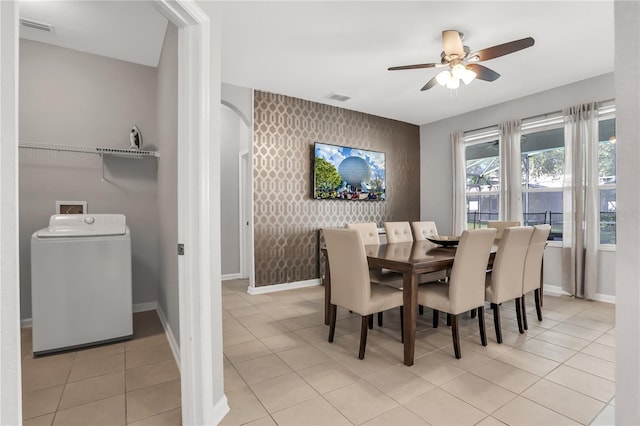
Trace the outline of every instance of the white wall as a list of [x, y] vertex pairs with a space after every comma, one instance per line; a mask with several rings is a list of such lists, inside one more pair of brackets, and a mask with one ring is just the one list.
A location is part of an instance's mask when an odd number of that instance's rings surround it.
[[[510, 120], [521, 119], [558, 111], [570, 106], [586, 102], [611, 100], [615, 98], [614, 87], [614, 74], [610, 73], [482, 109], [421, 126], [420, 130], [421, 182], [421, 220], [433, 220], [437, 223], [439, 232], [443, 233], [452, 232], [452, 209], [453, 201], [451, 133], [458, 131], [467, 131], [495, 125]], [[597, 292], [609, 296], [616, 295], [613, 284], [615, 275], [615, 252], [600, 252], [600, 278]], [[549, 247], [545, 254], [545, 285], [560, 285], [562, 277], [560, 258], [560, 250]]]
[[[129, 148], [129, 130], [134, 123], [142, 130], [144, 146], [157, 145], [156, 91], [157, 87], [156, 69], [144, 66], [25, 40], [20, 40], [20, 75], [19, 124], [21, 141], [57, 144]], [[54, 214], [56, 200], [86, 200], [89, 213], [124, 213], [131, 231], [132, 247], [133, 300], [134, 304], [156, 301], [158, 275], [157, 238], [158, 234], [156, 160], [151, 158], [141, 160], [117, 157], [105, 157], [105, 174], [107, 181], [101, 182], [101, 164], [98, 155], [21, 149], [19, 162], [21, 313], [21, 318], [31, 318], [30, 277], [30, 237], [33, 232], [47, 225], [49, 216]]]
[[178, 131], [177, 127], [178, 113], [178, 30], [173, 24], [169, 22], [157, 71], [158, 75], [157, 100], [158, 146], [161, 155], [158, 159], [158, 223], [159, 227], [158, 238], [158, 305], [166, 319], [175, 339], [175, 343], [179, 345], [179, 300], [177, 248], [178, 238], [177, 164], [177, 145]]

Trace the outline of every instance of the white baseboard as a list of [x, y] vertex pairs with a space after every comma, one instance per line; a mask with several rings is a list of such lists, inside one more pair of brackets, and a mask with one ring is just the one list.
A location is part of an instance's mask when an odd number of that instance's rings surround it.
[[[570, 296], [570, 293], [567, 292], [559, 286], [548, 285], [546, 283], [544, 286], [544, 294], [557, 295], [559, 296], [564, 295]], [[596, 293], [592, 300], [602, 302], [616, 304], [616, 297], [611, 295]]]
[[236, 279], [240, 279], [245, 278], [239, 273], [236, 273], [232, 274], [225, 274], [221, 275], [221, 280], [224, 281], [232, 280]]
[[249, 286], [246, 293], [253, 295], [265, 294], [269, 293], [289, 290], [302, 288], [316, 286], [321, 284], [321, 280], [318, 278], [316, 279], [286, 283], [271, 285], [256, 287]]
[[156, 310], [161, 323], [164, 329], [167, 339], [169, 343], [179, 370], [180, 368], [180, 350], [179, 345], [171, 329], [164, 313], [160, 305], [158, 303]]
[[223, 395], [214, 406], [212, 412], [213, 424], [219, 424], [226, 415], [230, 410], [230, 409], [226, 395]]

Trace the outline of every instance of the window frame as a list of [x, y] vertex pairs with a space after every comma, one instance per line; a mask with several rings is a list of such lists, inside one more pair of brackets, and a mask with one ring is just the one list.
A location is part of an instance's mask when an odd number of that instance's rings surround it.
[[[598, 110], [598, 127], [601, 121], [612, 119], [616, 120], [616, 109], [615, 104], [611, 103], [601, 104]], [[610, 183], [602, 184], [598, 183], [598, 191], [599, 199], [601, 199], [601, 194], [602, 190], [608, 190], [612, 189], [616, 190], [616, 201], [617, 199], [617, 166], [616, 168], [616, 183]], [[601, 222], [600, 219], [598, 223], [599, 229], [599, 250], [606, 251], [616, 251], [617, 244], [602, 244], [600, 242], [600, 232]], [[617, 243], [617, 214], [616, 216], [616, 243]]]
[[[491, 127], [476, 131], [466, 132], [464, 133], [463, 137], [465, 149], [465, 199], [466, 203], [465, 210], [467, 219], [469, 212], [468, 208], [469, 202], [469, 196], [497, 196], [498, 202], [498, 216], [500, 213], [500, 203], [502, 202], [500, 194], [500, 189], [503, 184], [500, 171], [502, 167], [500, 159], [500, 155], [497, 155], [499, 171], [498, 173], [499, 185], [497, 190], [486, 191], [470, 192], [467, 189], [466, 174], [467, 161], [469, 161], [466, 156], [466, 150], [471, 146], [479, 145], [484, 143], [493, 142], [500, 143], [500, 134], [498, 126], [493, 126]], [[468, 221], [467, 223], [467, 230], [468, 228]]]

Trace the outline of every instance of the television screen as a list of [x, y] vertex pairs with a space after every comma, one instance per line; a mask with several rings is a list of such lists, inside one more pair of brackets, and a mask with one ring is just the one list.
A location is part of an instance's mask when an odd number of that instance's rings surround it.
[[385, 191], [386, 187], [385, 180], [385, 153], [316, 142], [314, 146], [314, 198], [319, 199], [368, 200], [386, 200]]

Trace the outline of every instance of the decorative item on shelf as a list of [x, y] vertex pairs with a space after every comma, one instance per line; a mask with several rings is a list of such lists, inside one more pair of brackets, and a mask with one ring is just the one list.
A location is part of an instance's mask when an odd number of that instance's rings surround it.
[[131, 141], [130, 149], [133, 149], [138, 150], [142, 148], [143, 142], [142, 134], [138, 127], [134, 125], [130, 133], [130, 143]]

